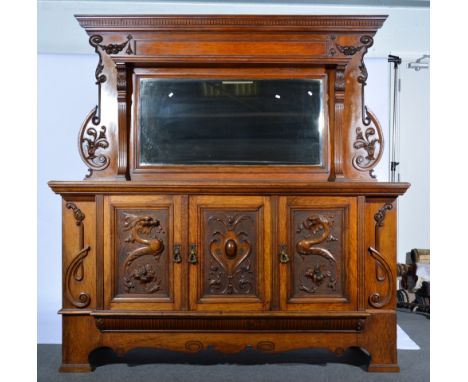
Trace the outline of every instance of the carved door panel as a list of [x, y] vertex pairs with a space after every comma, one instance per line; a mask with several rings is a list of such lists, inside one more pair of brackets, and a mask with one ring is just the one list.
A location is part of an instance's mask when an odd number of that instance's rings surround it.
[[270, 284], [271, 253], [270, 248], [271, 218], [269, 198], [257, 196], [192, 196], [189, 205], [189, 294], [190, 308], [194, 310], [269, 310], [271, 289]]
[[279, 246], [278, 250], [280, 289], [280, 305], [282, 310], [355, 310], [357, 306], [357, 206], [355, 198], [337, 197], [279, 197]]
[[106, 221], [104, 228], [104, 309], [180, 310], [182, 284], [182, 261], [181, 254], [186, 248], [182, 240], [183, 231], [182, 204], [182, 196], [107, 196], [103, 214]]

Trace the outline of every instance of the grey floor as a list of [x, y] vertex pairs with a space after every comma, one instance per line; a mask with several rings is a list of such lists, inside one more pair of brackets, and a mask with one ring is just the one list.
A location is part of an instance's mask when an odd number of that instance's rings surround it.
[[177, 382], [181, 381], [200, 382], [262, 381], [269, 382], [281, 381], [308, 382], [365, 382], [369, 381], [422, 382], [429, 382], [429, 319], [419, 314], [398, 312], [398, 323], [409, 336], [420, 346], [421, 350], [398, 350], [400, 373], [366, 373], [368, 356], [358, 349], [349, 349], [341, 357], [324, 350], [302, 350], [279, 354], [265, 354], [253, 352], [245, 352], [233, 355], [225, 355], [212, 351], [206, 351], [195, 354], [188, 354], [159, 350], [140, 349], [130, 352], [122, 358], [118, 358], [111, 351], [104, 349], [97, 350], [91, 354], [91, 360], [97, 367], [93, 373], [62, 374], [57, 371], [60, 365], [61, 345], [38, 344], [38, 382], [71, 381], [98, 381], [102, 382], [141, 381], [148, 382], [152, 381]]

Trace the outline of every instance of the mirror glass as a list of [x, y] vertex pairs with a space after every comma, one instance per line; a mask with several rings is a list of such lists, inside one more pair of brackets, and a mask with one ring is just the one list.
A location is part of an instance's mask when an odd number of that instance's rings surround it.
[[217, 164], [238, 165], [269, 164], [322, 165], [324, 117], [323, 108], [323, 81], [319, 79], [251, 79], [241, 80], [140, 78], [138, 113], [139, 131], [140, 164], [145, 165], [168, 164]]

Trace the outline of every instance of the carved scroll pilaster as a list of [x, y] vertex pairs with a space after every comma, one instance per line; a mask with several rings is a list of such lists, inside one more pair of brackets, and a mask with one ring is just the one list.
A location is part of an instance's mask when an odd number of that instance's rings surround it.
[[375, 261], [375, 275], [377, 282], [382, 283], [387, 282], [387, 293], [383, 296], [377, 292], [372, 293], [369, 297], [369, 304], [376, 308], [381, 308], [388, 304], [395, 293], [395, 285], [394, 287], [395, 280], [393, 271], [385, 259], [381, 254], [380, 249], [380, 231], [383, 226], [386, 214], [386, 212], [392, 210], [393, 206], [394, 205], [386, 203], [374, 216], [375, 223], [375, 248], [371, 247], [368, 248], [369, 253]]
[[84, 267], [83, 262], [91, 247], [84, 245], [84, 228], [83, 221], [86, 217], [79, 208], [73, 203], [70, 202], [66, 204], [66, 208], [73, 211], [74, 216], [79, 233], [79, 248], [73, 259], [66, 269], [64, 282], [65, 286], [65, 295], [71, 304], [78, 308], [84, 308], [90, 304], [90, 297], [88, 293], [84, 292], [81, 292], [77, 300], [73, 295], [71, 289], [72, 281], [81, 282], [84, 278]]

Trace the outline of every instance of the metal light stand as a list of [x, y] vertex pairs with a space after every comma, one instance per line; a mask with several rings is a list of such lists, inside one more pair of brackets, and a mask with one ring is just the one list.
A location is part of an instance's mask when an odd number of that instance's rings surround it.
[[391, 183], [396, 181], [396, 167], [400, 164], [396, 160], [396, 141], [398, 126], [398, 107], [399, 85], [399, 66], [402, 62], [401, 58], [393, 55], [388, 55], [388, 63], [393, 63], [394, 75], [393, 98], [393, 111], [392, 122], [391, 145], [391, 159], [390, 179]]

